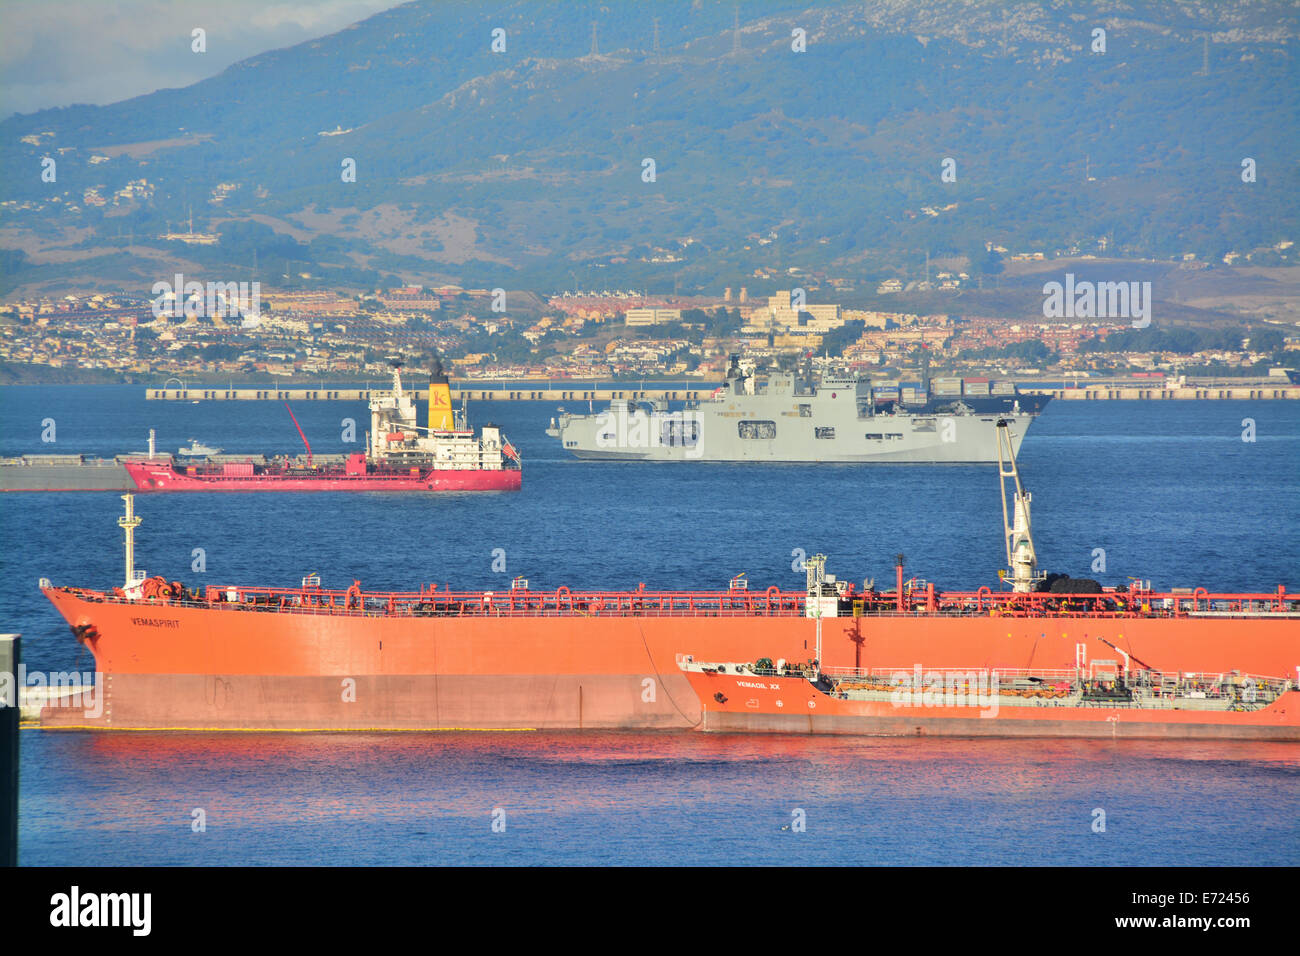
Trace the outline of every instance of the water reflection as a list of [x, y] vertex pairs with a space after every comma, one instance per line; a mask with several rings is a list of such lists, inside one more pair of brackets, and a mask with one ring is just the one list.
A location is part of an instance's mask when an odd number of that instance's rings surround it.
[[[110, 862], [145, 863], [715, 862], [958, 863], [1096, 862], [1159, 863], [1296, 862], [1295, 822], [1300, 813], [1300, 746], [1203, 742], [1022, 741], [707, 735], [698, 733], [114, 734], [27, 732], [23, 734], [23, 860], [28, 863]], [[1106, 807], [1111, 823], [1104, 841], [1088, 827], [1094, 807]], [[796, 845], [788, 828], [794, 808], [803, 809], [810, 823]], [[492, 809], [504, 808], [508, 836], [490, 832]], [[203, 808], [208, 831], [195, 835], [191, 826], [193, 809]]]

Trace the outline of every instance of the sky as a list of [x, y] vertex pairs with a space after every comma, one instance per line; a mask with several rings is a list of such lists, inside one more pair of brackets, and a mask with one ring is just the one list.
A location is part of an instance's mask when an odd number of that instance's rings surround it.
[[[217, 74], [235, 62], [257, 54], [335, 32], [349, 24], [399, 4], [396, 0], [105, 0], [0, 0], [0, 117], [73, 104], [105, 104], [167, 88], [182, 87]], [[197, 27], [206, 30], [206, 53], [192, 52], [192, 31]]]

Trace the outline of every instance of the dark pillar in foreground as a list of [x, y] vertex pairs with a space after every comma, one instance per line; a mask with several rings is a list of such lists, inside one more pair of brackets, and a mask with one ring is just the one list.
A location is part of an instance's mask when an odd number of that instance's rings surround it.
[[18, 676], [20, 641], [17, 634], [0, 635], [0, 866], [13, 867], [17, 865], [18, 829], [19, 738], [20, 714]]

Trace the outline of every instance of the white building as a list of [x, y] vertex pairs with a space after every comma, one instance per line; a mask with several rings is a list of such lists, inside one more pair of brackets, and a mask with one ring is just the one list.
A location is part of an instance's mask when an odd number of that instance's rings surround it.
[[625, 314], [625, 322], [628, 327], [655, 325], [681, 321], [681, 309], [653, 308], [637, 308], [628, 310]]

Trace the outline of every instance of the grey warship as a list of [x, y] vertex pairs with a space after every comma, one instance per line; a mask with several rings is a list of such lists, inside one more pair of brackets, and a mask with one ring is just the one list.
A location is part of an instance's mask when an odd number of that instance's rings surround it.
[[725, 381], [709, 398], [674, 411], [662, 400], [639, 403], [616, 399], [605, 411], [574, 415], [562, 409], [546, 433], [560, 440], [564, 449], [580, 459], [792, 463], [996, 463], [998, 421], [1006, 421], [1016, 453], [1035, 415], [1013, 402], [1009, 410], [996, 413], [981, 412], [958, 399], [944, 406], [944, 412], [911, 412], [892, 404], [884, 413], [877, 408], [868, 379], [823, 374], [818, 381], [810, 371], [757, 373], [751, 366], [742, 368], [734, 356]]

